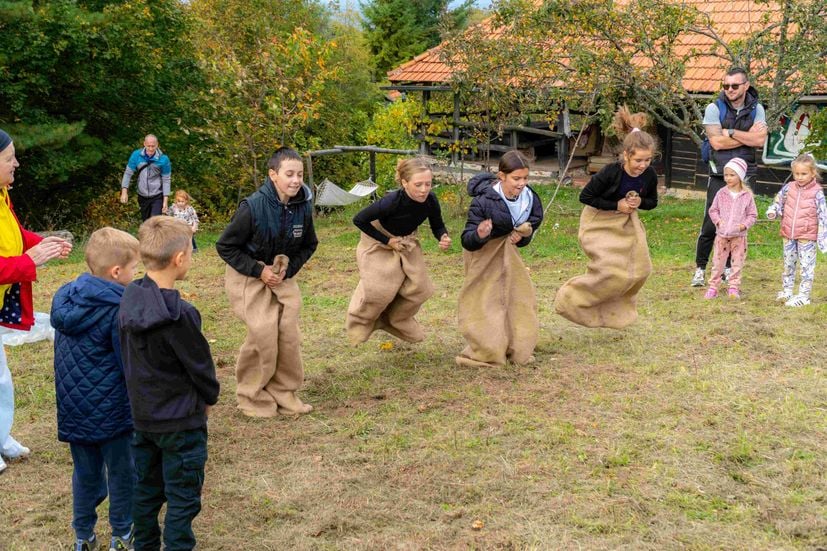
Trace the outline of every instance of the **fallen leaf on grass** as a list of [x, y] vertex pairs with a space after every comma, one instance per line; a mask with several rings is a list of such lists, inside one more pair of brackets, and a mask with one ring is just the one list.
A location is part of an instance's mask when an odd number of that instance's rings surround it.
[[480, 530], [484, 528], [485, 524], [482, 520], [478, 519], [472, 522], [471, 527], [474, 530]]
[[380, 350], [384, 351], [388, 351], [393, 350], [394, 346], [394, 344], [390, 341], [384, 341], [380, 346]]
[[429, 405], [425, 403], [421, 403], [417, 405], [417, 408], [416, 408], [419, 413], [423, 413], [428, 410], [429, 406]]

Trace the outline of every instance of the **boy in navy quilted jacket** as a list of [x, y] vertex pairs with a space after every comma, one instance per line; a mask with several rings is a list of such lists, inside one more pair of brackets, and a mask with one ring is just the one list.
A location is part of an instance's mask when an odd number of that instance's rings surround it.
[[72, 481], [73, 499], [73, 526], [76, 539], [74, 551], [89, 551], [99, 548], [94, 530], [97, 519], [96, 508], [109, 495], [109, 520], [112, 531], [110, 550], [132, 550], [132, 503], [135, 480], [135, 471], [131, 448], [133, 424], [122, 362], [117, 316], [125, 286], [133, 280], [139, 259], [139, 241], [126, 232], [107, 227], [94, 231], [86, 245], [85, 256], [89, 271], [59, 289], [52, 302], [51, 322], [56, 330], [54, 359], [59, 441], [69, 442], [74, 466]]

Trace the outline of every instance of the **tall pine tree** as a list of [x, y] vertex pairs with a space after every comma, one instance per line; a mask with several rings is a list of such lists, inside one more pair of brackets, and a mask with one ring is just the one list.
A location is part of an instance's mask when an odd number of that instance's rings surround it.
[[466, 0], [454, 9], [449, 9], [450, 0], [372, 0], [362, 6], [367, 40], [373, 56], [378, 79], [383, 79], [386, 72], [399, 64], [412, 58], [439, 43], [441, 38], [441, 30], [451, 31], [465, 27], [474, 0]]

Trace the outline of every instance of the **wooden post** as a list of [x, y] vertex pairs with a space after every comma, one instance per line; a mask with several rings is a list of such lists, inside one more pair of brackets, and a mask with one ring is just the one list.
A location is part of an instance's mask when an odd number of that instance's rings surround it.
[[376, 151], [369, 151], [369, 177], [372, 183], [376, 183]]
[[570, 152], [569, 143], [569, 137], [567, 134], [567, 109], [562, 109], [558, 115], [557, 124], [555, 130], [561, 134], [557, 141], [557, 152], [559, 168], [558, 169], [558, 180], [562, 179], [564, 175], [563, 172], [565, 169], [568, 162]]
[[671, 187], [672, 175], [672, 160], [673, 138], [673, 133], [672, 129], [668, 128], [666, 130], [666, 141], [664, 149], [664, 158], [663, 156], [665, 186], [668, 188]]
[[430, 155], [430, 148], [427, 142], [427, 130], [429, 123], [429, 112], [430, 90], [425, 90], [422, 92], [423, 108], [423, 121], [421, 124], [422, 141], [420, 143], [420, 154], [425, 155]]
[[453, 127], [452, 131], [453, 135], [453, 148], [451, 161], [453, 165], [457, 164], [459, 157], [459, 143], [460, 131], [459, 127], [460, 117], [460, 103], [459, 94], [455, 91], [453, 98], [454, 102], [453, 117]]
[[315, 199], [316, 191], [314, 186], [313, 169], [312, 155], [308, 154], [307, 159], [307, 173], [308, 183], [310, 188], [313, 193]]
[[513, 149], [518, 149], [518, 140], [519, 140], [517, 131], [515, 130], [511, 130], [510, 133], [509, 146]]

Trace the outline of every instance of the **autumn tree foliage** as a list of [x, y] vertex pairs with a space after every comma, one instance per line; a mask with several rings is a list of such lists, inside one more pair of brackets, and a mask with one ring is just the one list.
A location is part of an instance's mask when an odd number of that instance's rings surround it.
[[[563, 104], [584, 107], [606, 117], [614, 104], [626, 102], [650, 114], [660, 125], [691, 137], [698, 144], [702, 140], [699, 125], [707, 99], [691, 93], [683, 86], [688, 64], [701, 57], [724, 70], [732, 66], [745, 66], [758, 89], [771, 123], [800, 99], [827, 83], [824, 58], [827, 53], [827, 4], [820, 0], [755, 0], [756, 30], [735, 40], [715, 27], [709, 16], [695, 3], [670, 0], [631, 0], [623, 2], [608, 0], [506, 0], [498, 4], [492, 20], [452, 39], [444, 50], [444, 59], [455, 68], [457, 89], [476, 89], [475, 98], [484, 98], [497, 112], [517, 114], [538, 105], [552, 111]], [[687, 43], [700, 45], [684, 47]]]

